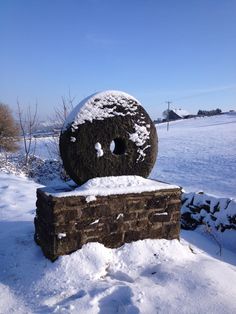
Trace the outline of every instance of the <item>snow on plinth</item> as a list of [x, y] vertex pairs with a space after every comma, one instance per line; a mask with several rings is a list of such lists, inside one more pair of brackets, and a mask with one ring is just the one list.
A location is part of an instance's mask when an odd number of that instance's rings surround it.
[[180, 187], [176, 185], [173, 185], [162, 182], [144, 178], [139, 176], [133, 176], [119, 176], [99, 177], [88, 180], [86, 183], [76, 188], [72, 186], [65, 183], [58, 186], [52, 186], [46, 187], [42, 189], [47, 195], [51, 195], [57, 197], [82, 196], [88, 197], [89, 196], [105, 196], [119, 194], [124, 194], [139, 193], [156, 191], [165, 190], [170, 190], [179, 189]]

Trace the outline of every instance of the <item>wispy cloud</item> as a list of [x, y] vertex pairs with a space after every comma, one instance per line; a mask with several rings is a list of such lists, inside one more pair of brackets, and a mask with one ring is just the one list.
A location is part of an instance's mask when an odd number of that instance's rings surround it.
[[[176, 94], [180, 95], [184, 95], [173, 99], [176, 100], [180, 100], [189, 98], [193, 98], [207, 94], [221, 92], [229, 90], [236, 90], [236, 84], [231, 84], [229, 85], [217, 86], [204, 89], [194, 89], [182, 91], [181, 90], [176, 93]], [[171, 94], [174, 95], [174, 93], [172, 90]]]
[[159, 97], [157, 98], [163, 97], [163, 99], [169, 99], [172, 101], [182, 100], [187, 99], [200, 97], [208, 94], [227, 91], [234, 90], [236, 91], [236, 84], [230, 84], [228, 85], [217, 86], [206, 88], [186, 89], [174, 89], [176, 90], [166, 89], [152, 90], [140, 92], [141, 95], [145, 97], [149, 96], [150, 97]]
[[213, 87], [205, 89], [195, 89], [187, 92], [203, 93], [208, 93], [221, 91], [233, 89], [236, 89], [236, 84], [229, 84], [231, 85], [226, 85]]

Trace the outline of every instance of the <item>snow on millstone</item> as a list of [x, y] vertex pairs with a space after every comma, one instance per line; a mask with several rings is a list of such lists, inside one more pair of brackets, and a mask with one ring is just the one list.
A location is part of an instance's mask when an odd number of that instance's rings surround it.
[[99, 142], [95, 144], [95, 148], [97, 152], [97, 157], [102, 157], [104, 153], [102, 147], [100, 143]]
[[[70, 114], [66, 120], [63, 127], [63, 131], [64, 131], [71, 126], [72, 132], [79, 128], [77, 127], [87, 121], [91, 122], [94, 120], [103, 120], [110, 117], [119, 116], [123, 116], [128, 115], [132, 116], [136, 115], [136, 111], [139, 103], [134, 97], [126, 93], [118, 91], [106, 91], [104, 92], [96, 93], [86, 98], [78, 104]], [[125, 113], [119, 111], [119, 106], [121, 106], [125, 109]], [[114, 102], [118, 106], [110, 107]]]
[[[151, 119], [138, 100], [126, 93], [119, 91], [106, 91], [94, 94], [86, 98], [82, 101], [72, 110], [64, 124], [60, 139], [60, 150], [64, 166], [70, 177], [79, 185], [95, 177], [99, 177], [129, 175], [139, 175], [145, 177], [149, 175], [156, 160], [157, 152], [157, 138], [156, 129]], [[114, 150], [110, 148], [114, 146]]]

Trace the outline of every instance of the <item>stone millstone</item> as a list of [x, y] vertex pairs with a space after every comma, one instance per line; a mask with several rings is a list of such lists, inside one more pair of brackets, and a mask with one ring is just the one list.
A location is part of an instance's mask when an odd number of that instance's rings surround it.
[[81, 102], [71, 113], [66, 121], [60, 137], [60, 152], [66, 172], [76, 183], [80, 185], [90, 179], [97, 177], [129, 175], [138, 175], [146, 178], [150, 173], [154, 165], [157, 154], [157, 135], [155, 126], [147, 113], [137, 100], [131, 96], [125, 93], [116, 91], [107, 91], [92, 95]]

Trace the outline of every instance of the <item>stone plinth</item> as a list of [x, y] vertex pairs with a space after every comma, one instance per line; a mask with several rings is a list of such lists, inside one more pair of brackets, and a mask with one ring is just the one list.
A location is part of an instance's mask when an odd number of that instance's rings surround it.
[[[90, 190], [82, 189], [73, 191], [73, 188], [68, 187], [41, 188], [37, 190], [37, 214], [35, 220], [35, 240], [41, 247], [45, 256], [54, 261], [58, 256], [70, 253], [82, 247], [83, 244], [90, 242], [99, 242], [110, 248], [115, 248], [119, 247], [125, 243], [142, 239], [158, 239], [162, 238], [169, 239], [174, 239], [179, 238], [180, 222], [180, 204], [181, 188], [161, 183], [152, 180], [142, 179], [155, 183], [150, 191], [144, 188], [144, 192], [130, 193], [127, 187], [127, 194], [114, 194], [110, 195], [108, 190], [106, 195], [94, 196]], [[138, 185], [137, 191], [142, 191], [142, 186]], [[160, 185], [155, 191], [155, 184]]]

